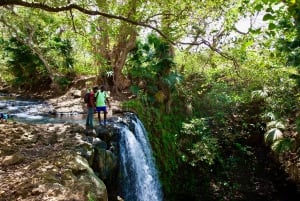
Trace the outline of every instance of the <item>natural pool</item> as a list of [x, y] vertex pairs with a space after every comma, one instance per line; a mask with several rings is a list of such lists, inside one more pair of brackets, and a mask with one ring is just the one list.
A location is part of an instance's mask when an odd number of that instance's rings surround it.
[[40, 124], [47, 123], [63, 123], [70, 122], [74, 123], [85, 124], [85, 114], [76, 112], [69, 112], [56, 114], [54, 115], [51, 111], [53, 110], [52, 106], [45, 102], [40, 100], [26, 99], [16, 97], [12, 97], [6, 94], [0, 94], [0, 113], [8, 116], [8, 119], [14, 120], [19, 122], [30, 123]]

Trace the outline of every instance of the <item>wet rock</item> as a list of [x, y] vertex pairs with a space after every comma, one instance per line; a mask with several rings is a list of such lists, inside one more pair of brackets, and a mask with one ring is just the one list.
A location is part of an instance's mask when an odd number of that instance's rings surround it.
[[107, 143], [101, 140], [95, 143], [94, 144], [95, 150], [99, 151], [100, 150], [106, 150], [107, 148]]
[[94, 169], [99, 173], [99, 177], [104, 180], [106, 180], [110, 177], [114, 177], [114, 173], [117, 167], [117, 156], [110, 151], [108, 150], [102, 149], [98, 149], [96, 153], [95, 158]]
[[88, 136], [98, 137], [97, 136], [97, 135], [94, 129], [87, 129], [83, 131], [84, 134]]
[[92, 165], [93, 164], [94, 156], [95, 153], [93, 145], [89, 143], [82, 143], [76, 148], [78, 149], [76, 149], [78, 153], [82, 156], [88, 161], [89, 165]]
[[115, 135], [116, 137], [116, 133], [114, 129], [115, 128], [113, 128], [109, 126], [100, 126], [95, 129], [95, 130], [97, 137], [98, 137], [102, 140], [106, 142], [110, 142], [110, 141], [114, 140]]

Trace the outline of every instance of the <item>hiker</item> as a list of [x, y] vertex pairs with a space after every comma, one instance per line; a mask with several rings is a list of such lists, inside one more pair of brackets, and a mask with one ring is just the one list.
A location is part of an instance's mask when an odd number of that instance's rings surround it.
[[95, 102], [95, 94], [98, 90], [98, 87], [93, 87], [93, 89], [87, 94], [88, 96], [87, 100], [85, 101], [87, 104], [87, 112], [86, 127], [89, 128], [93, 128], [93, 119], [94, 111], [96, 107]]
[[107, 113], [107, 105], [106, 105], [107, 103], [109, 107], [110, 105], [108, 97], [109, 97], [108, 92], [104, 91], [104, 86], [102, 85], [95, 95], [96, 101], [96, 110], [98, 114], [98, 118], [99, 124], [100, 125], [102, 124], [101, 120], [101, 116], [100, 112], [103, 111], [104, 113], [104, 119], [103, 124], [106, 125]]

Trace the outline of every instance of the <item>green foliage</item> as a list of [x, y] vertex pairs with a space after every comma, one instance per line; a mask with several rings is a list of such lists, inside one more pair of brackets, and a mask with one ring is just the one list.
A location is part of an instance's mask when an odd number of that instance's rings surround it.
[[300, 133], [300, 117], [299, 115], [296, 119], [296, 125], [298, 133]]
[[283, 139], [278, 139], [271, 145], [271, 149], [276, 153], [280, 153], [289, 152], [291, 151], [294, 146], [295, 148], [295, 140], [292, 138], [281, 138]]
[[[179, 100], [187, 101], [185, 104], [192, 108], [191, 118], [207, 118], [211, 120], [210, 127], [212, 135], [217, 139], [219, 149], [225, 151], [219, 153], [216, 161], [211, 168], [216, 173], [212, 176], [217, 182], [213, 183], [223, 190], [221, 197], [232, 196], [244, 186], [227, 180], [235, 175], [241, 174], [240, 169], [246, 169], [243, 165], [247, 166], [245, 158], [254, 157], [254, 152], [250, 146], [245, 143], [258, 145], [263, 142], [262, 136], [266, 132], [266, 136], [267, 142], [273, 142], [269, 144], [274, 152], [290, 152], [295, 150], [295, 138], [281, 137], [274, 132], [277, 129], [282, 129], [278, 123], [273, 125], [268, 124], [268, 128], [274, 130], [266, 130], [265, 124], [271, 119], [270, 114], [276, 119], [284, 119], [296, 112], [298, 107], [297, 96], [297, 88], [294, 81], [289, 76], [291, 70], [286, 68], [279, 55], [269, 51], [253, 51], [253, 48], [259, 47], [263, 48], [266, 46], [257, 46], [255, 38], [247, 41], [241, 40], [231, 51], [241, 64], [238, 68], [233, 68], [225, 61], [215, 56], [211, 58], [215, 60], [211, 68], [204, 54], [198, 56], [194, 54], [186, 54], [181, 58], [184, 62], [176, 60], [176, 62], [184, 64], [185, 79], [178, 87], [182, 96]], [[205, 151], [201, 152], [195, 152], [195, 149], [201, 149], [201, 146], [194, 145], [190, 141], [193, 135], [186, 135], [182, 140], [182, 142], [190, 142], [191, 146], [182, 157], [186, 160], [194, 164], [198, 174], [208, 175], [209, 173], [202, 169], [205, 165], [198, 160], [196, 153], [205, 153]], [[226, 182], [228, 187], [221, 185]], [[232, 186], [235, 184], [236, 189], [228, 186]], [[250, 170], [252, 164], [248, 164]], [[195, 177], [197, 173], [191, 173]], [[181, 142], [177, 139], [176, 143]], [[198, 164], [192, 161], [200, 162]], [[175, 103], [179, 105], [179, 101]]]
[[8, 67], [8, 71], [14, 76], [14, 84], [17, 86], [21, 86], [26, 89], [27, 89], [46, 81], [48, 76], [44, 67], [41, 61], [37, 55], [33, 54], [29, 47], [21, 43], [15, 38], [11, 38], [8, 41], [2, 40], [1, 46], [2, 46], [7, 56], [6, 62]]
[[136, 47], [130, 54], [127, 65], [127, 69], [128, 75], [131, 79], [133, 83], [132, 90], [135, 94], [142, 93], [142, 97], [147, 97], [148, 103], [155, 104], [161, 104], [168, 101], [172, 92], [174, 92], [176, 88], [176, 84], [180, 82], [181, 78], [179, 74], [174, 70], [172, 70], [175, 65], [172, 54], [170, 53], [171, 49], [170, 44], [166, 42], [154, 34], [149, 34], [147, 40], [145, 43], [139, 41], [136, 46]]
[[235, 148], [243, 154], [248, 155], [248, 156], [253, 155], [253, 154], [250, 149], [250, 147], [237, 142], [238, 143], [234, 143]]
[[57, 64], [57, 66], [59, 66], [62, 72], [66, 71], [67, 72], [71, 72], [73, 68], [74, 62], [74, 60], [72, 56], [72, 47], [71, 43], [69, 39], [66, 39], [64, 40], [59, 37], [55, 36], [53, 39], [53, 43], [50, 44], [50, 48], [56, 50], [58, 53], [59, 54], [63, 56], [60, 64]]
[[300, 44], [300, 31], [299, 27], [300, 21], [300, 5], [299, 1], [266, 1], [264, 6], [266, 9], [266, 13], [262, 19], [269, 22], [268, 32], [270, 36], [275, 36], [275, 34], [280, 36], [277, 41], [274, 45], [278, 50], [278, 54], [281, 54], [286, 60], [288, 65], [297, 69], [297, 73], [293, 74], [292, 73], [292, 77], [297, 80], [299, 86], [300, 84], [300, 74], [299, 76], [300, 70], [300, 50], [299, 52]]
[[[7, 29], [2, 36], [0, 45], [3, 47], [3, 52], [7, 57], [4, 61], [8, 67], [8, 71], [14, 76], [14, 84], [24, 89], [35, 89], [39, 88], [44, 89], [49, 88], [51, 82], [56, 81], [54, 74], [67, 79], [72, 79], [74, 74], [74, 67], [73, 50], [71, 40], [63, 36], [63, 28], [58, 24], [62, 22], [62, 18], [60, 17], [36, 10], [27, 10], [22, 8], [18, 8], [13, 11], [8, 9], [3, 9], [1, 21]], [[65, 85], [66, 83], [61, 84]]]
[[[8, 58], [7, 58], [6, 62], [9, 68], [8, 69], [15, 78], [13, 83], [17, 86], [22, 86], [22, 88], [33, 88], [39, 85], [48, 85], [51, 83], [50, 76], [41, 60], [27, 45], [22, 43], [15, 38], [11, 38], [7, 41], [2, 40], [2, 43], [1, 43]], [[64, 73], [65, 76], [56, 79], [60, 85], [64, 88], [71, 82], [67, 79], [73, 78], [69, 76], [73, 73], [72, 64], [73, 61], [70, 55], [70, 43], [66, 41], [61, 41], [60, 39], [56, 39], [56, 43], [52, 44], [49, 50], [53, 49], [57, 49], [60, 53], [64, 55], [66, 59], [65, 60], [67, 67], [62, 66], [59, 68], [61, 73]]]
[[277, 141], [283, 138], [283, 134], [280, 129], [276, 128], [271, 128], [273, 129], [268, 130], [266, 134], [265, 135], [265, 140], [267, 144], [271, 144], [271, 145], [275, 143]]
[[133, 111], [138, 114], [142, 114], [141, 119], [148, 120], [147, 116], [148, 116], [147, 114], [148, 110], [145, 111], [144, 109], [146, 103], [147, 102], [145, 102], [138, 100], [132, 99], [134, 100], [127, 101], [122, 103], [122, 108], [127, 111]]
[[67, 76], [57, 76], [53, 79], [55, 79], [54, 81], [59, 85], [62, 90], [68, 89], [67, 88], [72, 81], [72, 78], [68, 78]]
[[289, 152], [294, 150], [297, 149], [295, 137], [287, 136], [284, 135], [286, 128], [285, 124], [281, 121], [276, 120], [269, 122], [267, 125], [267, 131], [264, 136], [266, 144], [269, 145], [274, 152], [280, 154], [280, 153]]
[[200, 164], [213, 165], [218, 158], [220, 153], [218, 142], [217, 138], [213, 137], [209, 130], [208, 124], [206, 119], [202, 118], [203, 119], [193, 119], [188, 123], [184, 123], [182, 130], [177, 137], [177, 141], [178, 145], [181, 155], [181, 159], [186, 162], [193, 166], [200, 165]]
[[174, 192], [174, 180], [176, 180], [178, 176], [178, 170], [180, 162], [179, 157], [177, 152], [176, 139], [175, 135], [181, 128], [181, 124], [182, 120], [186, 118], [184, 113], [181, 112], [181, 108], [176, 106], [172, 107], [170, 113], [166, 113], [161, 110], [158, 104], [153, 104], [156, 100], [154, 99], [155, 97], [149, 95], [142, 90], [137, 86], [133, 86], [131, 90], [136, 90], [137, 99], [133, 100], [123, 103], [122, 107], [126, 110], [132, 110], [137, 113], [144, 124], [148, 132], [153, 151], [158, 167], [160, 173], [160, 177], [166, 193], [170, 195]]
[[78, 62], [80, 63], [75, 63], [74, 66], [74, 72], [75, 70], [76, 74], [81, 75], [93, 75], [97, 74], [97, 72], [94, 66], [91, 65], [93, 64], [88, 63], [84, 63]]

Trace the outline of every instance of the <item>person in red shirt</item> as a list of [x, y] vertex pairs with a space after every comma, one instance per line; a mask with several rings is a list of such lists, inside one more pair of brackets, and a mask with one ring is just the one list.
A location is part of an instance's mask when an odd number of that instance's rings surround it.
[[94, 90], [90, 91], [89, 95], [89, 99], [87, 103], [87, 112], [86, 127], [89, 128], [93, 128], [93, 120], [94, 112], [96, 107], [95, 102], [95, 96], [94, 96], [97, 91], [98, 91], [98, 87], [93, 87], [93, 89]]

